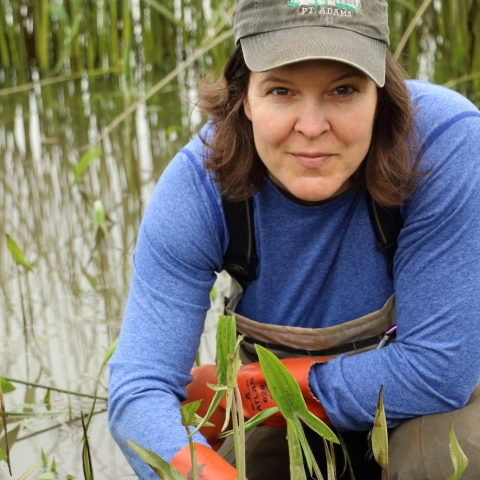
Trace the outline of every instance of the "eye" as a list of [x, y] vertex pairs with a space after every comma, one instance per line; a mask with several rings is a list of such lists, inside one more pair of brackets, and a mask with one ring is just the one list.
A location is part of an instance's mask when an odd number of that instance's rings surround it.
[[334, 94], [342, 96], [346, 96], [351, 94], [354, 93], [355, 89], [352, 87], [347, 85], [343, 85], [338, 87], [333, 91]]
[[277, 87], [272, 89], [268, 92], [276, 96], [286, 96], [290, 94], [290, 90], [286, 88], [281, 87]]

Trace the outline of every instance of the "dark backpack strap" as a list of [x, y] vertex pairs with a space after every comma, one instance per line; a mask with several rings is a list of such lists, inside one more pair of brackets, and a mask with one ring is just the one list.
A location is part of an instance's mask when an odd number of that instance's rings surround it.
[[256, 253], [256, 248], [254, 231], [253, 208], [251, 199], [239, 202], [232, 202], [222, 198], [222, 201], [226, 223], [230, 238], [228, 247], [225, 253], [224, 260], [224, 269], [233, 277], [238, 281], [244, 290], [251, 282], [257, 278], [256, 271], [258, 260]]
[[385, 256], [387, 263], [387, 273], [393, 279], [393, 272], [394, 256], [398, 246], [397, 241], [400, 232], [403, 226], [404, 221], [400, 214], [400, 208], [388, 208], [380, 205], [367, 193], [367, 200], [370, 220], [378, 242], [377, 247]]

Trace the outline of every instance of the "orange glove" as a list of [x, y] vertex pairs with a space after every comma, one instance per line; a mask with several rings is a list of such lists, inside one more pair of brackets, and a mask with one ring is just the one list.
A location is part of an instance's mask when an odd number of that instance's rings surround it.
[[[195, 443], [197, 458], [197, 462], [199, 474], [199, 478], [203, 478], [209, 480], [237, 480], [237, 470], [227, 462], [218, 454], [208, 447], [201, 444]], [[187, 479], [192, 477], [191, 471], [192, 469], [190, 451], [188, 444], [180, 450], [174, 457], [170, 463]]]
[[[241, 393], [245, 418], [251, 418], [256, 414], [268, 408], [276, 406], [268, 388], [259, 363], [255, 362], [241, 367], [237, 376], [237, 381], [239, 389]], [[309, 411], [326, 423], [331, 424], [319, 400], [314, 397], [308, 385], [308, 374], [313, 364], [327, 361], [329, 359], [323, 358], [302, 357], [300, 358], [292, 358], [280, 360], [282, 363], [298, 382]], [[286, 423], [281, 413], [277, 412], [262, 423], [276, 427], [285, 427]], [[224, 400], [222, 400], [221, 405], [225, 405]]]
[[[202, 404], [196, 413], [203, 418], [206, 414], [209, 406], [216, 392], [208, 387], [207, 383], [214, 385], [218, 384], [217, 369], [216, 365], [205, 364], [192, 370], [193, 380], [187, 387], [187, 400], [183, 403], [189, 403], [198, 400], [202, 400]], [[216, 427], [204, 427], [199, 430], [216, 452], [223, 443], [224, 439], [218, 438], [225, 420], [225, 409], [218, 407], [211, 416], [209, 420]]]
[[[259, 363], [255, 362], [241, 367], [237, 376], [237, 381], [242, 398], [245, 419], [251, 418], [256, 414], [265, 409], [276, 406], [269, 391]], [[304, 357], [280, 360], [298, 382], [308, 408], [311, 412], [327, 424], [331, 424], [321, 404], [311, 393], [308, 383], [308, 376], [310, 369], [313, 364], [327, 361], [329, 359], [321, 358]], [[197, 412], [200, 416], [204, 417], [213, 398], [215, 391], [208, 387], [206, 383], [217, 384], [217, 370], [216, 365], [203, 365], [192, 370], [193, 380], [187, 387], [187, 402], [203, 399], [202, 405]], [[218, 450], [224, 441], [218, 438], [225, 419], [226, 397], [224, 397], [219, 406], [208, 420], [216, 427], [203, 427], [200, 431], [214, 450]], [[285, 427], [286, 423], [281, 413], [277, 412], [264, 421], [264, 424], [276, 427]]]

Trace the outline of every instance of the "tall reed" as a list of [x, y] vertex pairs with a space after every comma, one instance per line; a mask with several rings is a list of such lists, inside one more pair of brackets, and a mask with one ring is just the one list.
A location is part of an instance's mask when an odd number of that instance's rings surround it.
[[[121, 68], [123, 62], [135, 67], [148, 66], [166, 72], [188, 57], [211, 26], [234, 4], [233, 0], [86, 0], [0, 0], [0, 66], [14, 72], [15, 83], [21, 83], [28, 78], [28, 69], [33, 66], [40, 71], [41, 79], [56, 74], [68, 74], [97, 69]], [[388, 0], [392, 50], [410, 75], [443, 84], [447, 83], [478, 103], [480, 98], [480, 0]], [[196, 61], [202, 75], [206, 69], [220, 70], [232, 48], [232, 39], [218, 45], [204, 58]]]

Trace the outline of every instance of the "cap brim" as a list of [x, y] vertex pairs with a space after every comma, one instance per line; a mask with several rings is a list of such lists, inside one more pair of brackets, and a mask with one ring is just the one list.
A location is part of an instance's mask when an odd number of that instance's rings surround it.
[[246, 64], [251, 71], [258, 72], [267, 71], [282, 66], [302, 61], [316, 59], [333, 60], [348, 64], [360, 70], [369, 76], [379, 87], [383, 87], [385, 82], [386, 44], [382, 42], [349, 30], [331, 27], [313, 26], [304, 26], [263, 33], [242, 38], [240, 40]]

